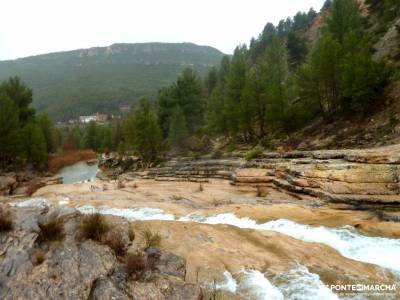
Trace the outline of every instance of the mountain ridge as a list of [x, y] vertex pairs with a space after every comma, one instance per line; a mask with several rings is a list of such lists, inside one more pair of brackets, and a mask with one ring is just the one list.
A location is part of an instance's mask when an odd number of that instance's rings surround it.
[[160, 88], [171, 83], [185, 67], [191, 67], [201, 75], [205, 75], [211, 67], [219, 65], [220, 60], [224, 54], [217, 49], [209, 46], [201, 46], [191, 43], [169, 43], [153, 42], [151, 43], [117, 43], [104, 47], [96, 47], [43, 54], [10, 60], [0, 61], [0, 80], [4, 80], [11, 76], [19, 76], [34, 90], [34, 97], [33, 106], [40, 112], [48, 112], [55, 120], [65, 120], [96, 112], [117, 113], [120, 105], [134, 105], [140, 96], [154, 98]]

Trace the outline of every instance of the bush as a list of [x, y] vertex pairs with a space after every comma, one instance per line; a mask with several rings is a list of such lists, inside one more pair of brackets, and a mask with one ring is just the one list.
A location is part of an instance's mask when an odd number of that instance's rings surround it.
[[82, 217], [80, 225], [80, 232], [82, 237], [86, 239], [91, 239], [97, 241], [101, 241], [103, 236], [110, 230], [110, 226], [102, 215], [98, 213], [93, 214], [87, 215]]
[[160, 233], [153, 233], [148, 229], [143, 231], [143, 236], [145, 240], [146, 245], [146, 249], [148, 247], [152, 247], [156, 248], [160, 246], [162, 237], [158, 234]]
[[248, 161], [253, 159], [258, 158], [263, 154], [264, 148], [259, 145], [258, 145], [251, 150], [245, 155], [245, 159]]
[[42, 223], [38, 224], [40, 229], [39, 238], [39, 242], [50, 241], [58, 241], [63, 239], [65, 235], [64, 232], [64, 224], [62, 219], [60, 218], [55, 218], [55, 219]]
[[144, 254], [136, 253], [131, 253], [126, 256], [125, 261], [125, 270], [127, 274], [131, 276], [133, 275], [137, 278], [140, 277], [141, 273], [146, 269], [147, 263], [147, 259], [145, 255]]
[[126, 246], [122, 235], [121, 232], [117, 231], [113, 231], [108, 234], [106, 239], [104, 243], [112, 249], [117, 256], [120, 256], [125, 254], [126, 250]]
[[13, 229], [13, 225], [10, 213], [9, 212], [2, 209], [0, 209], [0, 232], [4, 232], [9, 231]]
[[228, 152], [232, 152], [236, 150], [236, 145], [233, 143], [231, 143], [226, 146], [226, 151]]

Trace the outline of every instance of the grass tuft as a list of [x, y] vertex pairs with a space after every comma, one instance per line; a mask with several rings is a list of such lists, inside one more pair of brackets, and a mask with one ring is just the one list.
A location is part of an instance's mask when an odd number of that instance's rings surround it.
[[50, 220], [46, 222], [40, 223], [38, 224], [40, 229], [39, 238], [39, 242], [52, 241], [59, 241], [63, 239], [65, 235], [64, 230], [64, 223], [62, 219], [60, 218], [55, 218], [52, 220]]
[[106, 221], [104, 216], [98, 213], [93, 213], [95, 214], [91, 214], [83, 216], [82, 215], [80, 226], [80, 232], [82, 237], [86, 239], [91, 239], [100, 242], [105, 235], [110, 229], [110, 226], [107, 221]]
[[143, 231], [143, 236], [145, 240], [146, 248], [149, 247], [157, 248], [161, 245], [161, 241], [162, 239], [159, 233], [154, 233], [150, 231], [152, 230], [147, 229]]
[[105, 244], [111, 248], [117, 256], [121, 256], [125, 254], [126, 250], [126, 245], [125, 243], [122, 235], [121, 232], [117, 231], [112, 231], [111, 233], [110, 231], [106, 238], [104, 244]]

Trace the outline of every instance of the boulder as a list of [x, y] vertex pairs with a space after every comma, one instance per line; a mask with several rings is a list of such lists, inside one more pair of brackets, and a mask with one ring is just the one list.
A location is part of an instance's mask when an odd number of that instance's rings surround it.
[[5, 196], [10, 195], [13, 189], [15, 189], [17, 185], [17, 181], [15, 176], [10, 175], [6, 175], [4, 176], [0, 176], [0, 195]]

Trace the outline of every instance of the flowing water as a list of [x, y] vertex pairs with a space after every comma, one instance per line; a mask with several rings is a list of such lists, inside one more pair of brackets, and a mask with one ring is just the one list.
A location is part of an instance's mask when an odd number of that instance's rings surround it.
[[[337, 250], [344, 256], [356, 260], [375, 264], [382, 267], [390, 269], [396, 274], [400, 274], [400, 261], [398, 257], [400, 250], [400, 239], [394, 239], [379, 237], [372, 237], [364, 235], [351, 226], [347, 226], [339, 228], [331, 228], [323, 226], [315, 227], [294, 222], [289, 220], [281, 219], [260, 224], [249, 218], [241, 218], [232, 213], [219, 214], [214, 216], [206, 216], [198, 214], [191, 214], [177, 219], [174, 215], [167, 213], [160, 209], [146, 207], [140, 208], [114, 208], [106, 206], [96, 207], [87, 205], [76, 208], [84, 214], [96, 212], [124, 217], [130, 220], [175, 220], [183, 222], [195, 222], [209, 224], [226, 224], [238, 227], [259, 230], [267, 230], [279, 232], [307, 242], [316, 242], [323, 243]], [[266, 299], [279, 300], [283, 299], [310, 300], [324, 299], [329, 300], [339, 299], [320, 279], [318, 274], [310, 273], [306, 266], [299, 265], [288, 272], [272, 278], [268, 278], [262, 273], [256, 270], [244, 269], [234, 276], [228, 271], [224, 272], [225, 281], [217, 284], [215, 288], [252, 299]], [[14, 203], [15, 206], [37, 206], [41, 207], [51, 205], [45, 198], [34, 198], [27, 201]]]
[[94, 179], [99, 170], [98, 166], [96, 165], [88, 165], [86, 162], [82, 161], [69, 166], [65, 167], [60, 170], [57, 174], [61, 176], [65, 184], [81, 182], [86, 181], [90, 181]]
[[337, 250], [344, 256], [356, 260], [375, 264], [383, 267], [388, 268], [400, 273], [400, 262], [399, 258], [400, 248], [400, 240], [380, 237], [372, 237], [363, 235], [354, 228], [350, 226], [338, 228], [331, 228], [323, 226], [315, 227], [298, 223], [285, 219], [281, 219], [260, 224], [254, 220], [247, 218], [241, 218], [232, 213], [228, 213], [207, 217], [196, 214], [191, 214], [180, 219], [182, 221], [191, 221], [210, 224], [226, 224], [244, 228], [259, 230], [267, 230], [279, 232], [307, 242], [316, 242], [325, 244]]

